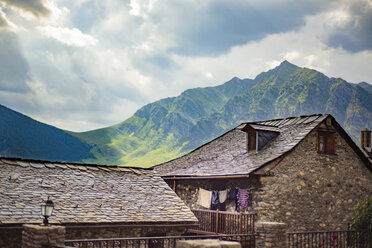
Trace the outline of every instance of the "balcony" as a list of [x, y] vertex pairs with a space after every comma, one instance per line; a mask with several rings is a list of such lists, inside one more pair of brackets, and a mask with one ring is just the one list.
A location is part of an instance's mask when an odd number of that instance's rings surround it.
[[255, 234], [255, 228], [254, 226], [257, 214], [253, 213], [237, 213], [215, 210], [207, 210], [193, 209], [192, 211], [199, 221], [199, 227], [194, 227], [188, 230], [190, 233], [203, 234]]

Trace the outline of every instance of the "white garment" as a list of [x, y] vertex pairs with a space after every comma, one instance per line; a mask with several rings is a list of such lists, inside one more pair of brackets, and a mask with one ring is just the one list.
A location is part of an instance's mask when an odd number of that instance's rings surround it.
[[228, 189], [221, 191], [219, 191], [219, 199], [220, 203], [224, 203], [226, 201], [227, 197], [227, 192], [228, 194], [227, 190]]
[[211, 205], [212, 191], [205, 190], [201, 188], [199, 188], [198, 199], [197, 204], [198, 204], [203, 207], [208, 208], [210, 208]]

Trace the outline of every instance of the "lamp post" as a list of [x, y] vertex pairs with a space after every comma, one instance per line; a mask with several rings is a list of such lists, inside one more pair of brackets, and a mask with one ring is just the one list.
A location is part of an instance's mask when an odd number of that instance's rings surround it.
[[52, 214], [54, 206], [53, 202], [48, 198], [44, 205], [43, 203], [41, 206], [41, 213], [44, 218], [43, 224], [46, 226], [48, 226], [49, 225], [48, 220], [48, 216], [49, 218]]

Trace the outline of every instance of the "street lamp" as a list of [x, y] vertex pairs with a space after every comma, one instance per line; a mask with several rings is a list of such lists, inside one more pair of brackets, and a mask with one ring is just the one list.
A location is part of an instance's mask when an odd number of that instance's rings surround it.
[[47, 200], [44, 205], [43, 203], [41, 206], [41, 213], [44, 218], [43, 224], [46, 226], [48, 226], [48, 216], [49, 218], [52, 214], [54, 206], [53, 202], [50, 199], [49, 201], [49, 196]]

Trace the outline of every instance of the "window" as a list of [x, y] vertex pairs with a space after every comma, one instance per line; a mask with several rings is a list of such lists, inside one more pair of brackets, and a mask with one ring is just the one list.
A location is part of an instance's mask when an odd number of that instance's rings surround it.
[[362, 131], [361, 132], [361, 147], [371, 147], [371, 131], [367, 129]]
[[254, 130], [249, 130], [248, 135], [248, 152], [255, 152], [256, 150], [256, 131]]
[[331, 154], [335, 153], [335, 134], [334, 132], [326, 131], [318, 131], [318, 152], [323, 153]]

